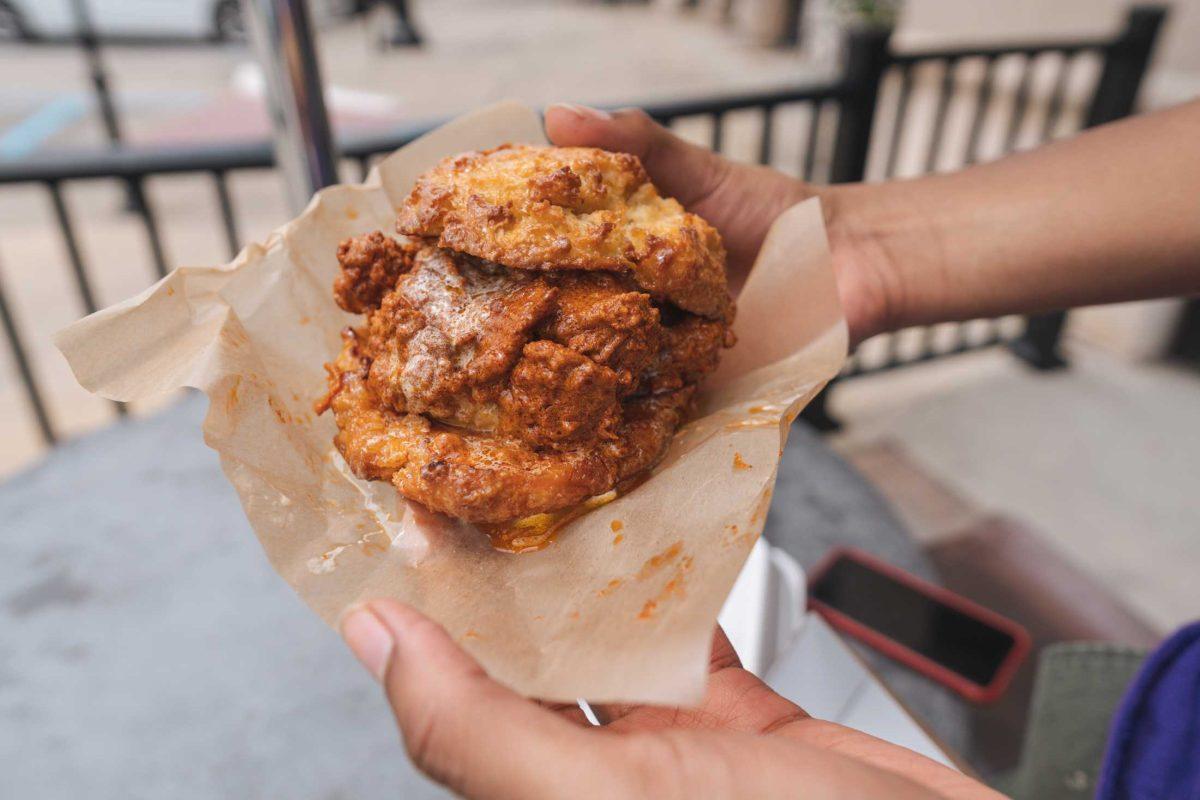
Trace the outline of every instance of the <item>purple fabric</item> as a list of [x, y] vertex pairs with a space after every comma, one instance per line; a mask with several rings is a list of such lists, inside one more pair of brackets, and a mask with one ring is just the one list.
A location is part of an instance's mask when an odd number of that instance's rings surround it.
[[1114, 718], [1098, 782], [1097, 800], [1200, 800], [1200, 621], [1177, 631], [1151, 654], [1128, 689]]

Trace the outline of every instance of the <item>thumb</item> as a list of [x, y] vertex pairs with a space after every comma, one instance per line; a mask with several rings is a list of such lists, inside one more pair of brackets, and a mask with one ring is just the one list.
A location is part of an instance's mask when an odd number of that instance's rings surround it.
[[603, 785], [597, 772], [605, 742], [498, 684], [433, 621], [396, 601], [378, 600], [350, 610], [339, 625], [345, 640], [361, 662], [382, 682], [411, 759], [421, 771], [465, 797], [532, 798], [578, 795], [581, 787]]
[[658, 188], [689, 208], [702, 201], [717, 189], [728, 173], [731, 163], [707, 149], [685, 141], [654, 121], [643, 110], [631, 108], [610, 112], [572, 104], [556, 104], [545, 109], [544, 120], [547, 135], [554, 144], [564, 146], [589, 146], [637, 156]]

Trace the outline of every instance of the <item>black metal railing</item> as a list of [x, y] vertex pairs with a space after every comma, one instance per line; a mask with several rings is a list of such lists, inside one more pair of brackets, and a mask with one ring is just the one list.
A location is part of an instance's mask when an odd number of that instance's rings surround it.
[[[996, 93], [995, 76], [1001, 59], [1073, 58], [1092, 52], [1104, 63], [1082, 125], [1098, 124], [1130, 113], [1164, 13], [1157, 7], [1133, 9], [1123, 34], [1111, 40], [894, 54], [889, 50], [886, 30], [859, 30], [848, 36], [845, 65], [838, 79], [786, 89], [647, 105], [650, 115], [681, 130], [706, 126], [707, 143], [715, 150], [784, 169], [811, 181], [844, 182], [894, 176], [902, 163], [903, 138], [918, 127], [910, 104], [917, 83], [915, 70], [943, 64], [927, 146], [916, 172], [945, 167], [946, 116], [959, 82], [959, 68], [973, 59], [985, 62], [975, 101], [977, 111], [969, 127], [966, 164], [978, 158], [983, 119]], [[158, 217], [146, 190], [147, 180], [167, 175], [208, 175], [230, 257], [242, 245], [236, 205], [228, 182], [232, 173], [274, 169], [275, 157], [269, 141], [176, 147], [117, 147], [102, 151], [40, 154], [15, 162], [0, 162], [0, 188], [16, 184], [41, 185], [48, 192], [81, 311], [95, 311], [94, 275], [76, 233], [77, 226], [63, 192], [65, 185], [90, 181], [116, 181], [128, 188], [130, 213], [137, 216], [156, 275], [165, 275], [171, 266]], [[1064, 314], [1031, 318], [1010, 336], [996, 322], [993, 332], [979, 338], [968, 335], [971, 325], [961, 326], [957, 340], [949, 347], [937, 347], [932, 330], [921, 332], [917, 349], [899, 346], [912, 332], [894, 335], [885, 348], [888, 357], [872, 364], [856, 356], [847, 368], [846, 376], [865, 374], [1004, 342], [1037, 367], [1055, 365]], [[0, 241], [0, 321], [33, 420], [47, 445], [56, 442], [59, 433], [3, 285], [3, 245]], [[341, 152], [365, 177], [373, 160], [405, 144], [431, 128], [431, 122], [341, 141]], [[1030, 97], [1030, 77], [1022, 76], [1013, 93], [1013, 114], [1004, 126], [1003, 151], [1015, 147]], [[752, 146], [737, 153], [731, 127], [748, 116], [757, 120]], [[1056, 118], [1066, 102], [1068, 78], [1058, 77], [1046, 104]], [[794, 145], [795, 163], [779, 163], [783, 143]], [[1042, 140], [1059, 131], [1054, 122], [1038, 126]], [[892, 107], [891, 124], [882, 125], [880, 110]], [[812, 415], [819, 418], [823, 407], [818, 402]]]
[[[1131, 114], [1166, 11], [1158, 5], [1131, 8], [1121, 34], [1111, 39], [987, 47], [957, 48], [894, 54], [883, 81], [895, 85], [891, 104], [894, 110], [880, 170], [873, 176], [883, 180], [898, 177], [903, 139], [923, 127], [913, 123], [910, 102], [918, 70], [934, 68], [941, 78], [931, 83], [933, 114], [917, 169], [907, 171], [905, 175], [962, 167], [982, 160], [981, 139], [987, 117], [993, 114], [992, 127], [1000, 133], [1000, 147], [988, 156], [996, 157], [1089, 127], [1112, 121]], [[1006, 320], [980, 320], [954, 327], [946, 337], [933, 328], [885, 334], [886, 348], [874, 348], [875, 360], [866, 360], [866, 348], [850, 361], [842, 377], [873, 373], [949, 355], [1005, 344], [1030, 365], [1043, 370], [1064, 366], [1058, 346], [1066, 320], [1066, 311], [1026, 318], [1023, 325], [1012, 325]], [[1098, 65], [1099, 76], [1083, 100], [1076, 124], [1062, 125], [1069, 88], [1082, 62]], [[946, 121], [951, 102], [958, 98], [971, 106], [965, 142], [956, 157], [947, 158]], [[1000, 68], [1007, 63], [1019, 71], [1011, 80], [1010, 102], [995, 115]], [[1051, 70], [1048, 90], [1039, 104], [1040, 121], [1031, 117], [1034, 79], [1039, 67]], [[980, 74], [972, 100], [962, 88], [969, 81], [961, 75], [969, 64]], [[873, 165], [866, 165], [869, 176]]]

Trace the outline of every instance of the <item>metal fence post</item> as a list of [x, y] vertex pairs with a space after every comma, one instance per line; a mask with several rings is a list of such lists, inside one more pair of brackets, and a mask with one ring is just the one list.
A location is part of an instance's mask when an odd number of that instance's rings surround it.
[[122, 140], [120, 125], [100, 52], [98, 38], [89, 11], [86, 0], [72, 0], [71, 5], [78, 43], [86, 57], [89, 75], [96, 97], [106, 135], [111, 145], [119, 145]]
[[882, 76], [889, 63], [890, 28], [871, 26], [852, 29], [847, 34], [843, 84], [846, 89], [846, 95], [840, 105], [837, 135], [830, 168], [830, 180], [835, 183], [857, 181], [864, 177], [871, 132]]
[[[852, 28], [847, 34], [843, 85], [846, 91], [840, 105], [837, 134], [830, 166], [830, 181], [834, 183], [861, 181], [864, 177], [876, 105], [883, 74], [890, 62], [889, 47], [891, 29], [877, 26]], [[842, 424], [828, 409], [828, 397], [836, 383], [836, 377], [809, 403], [800, 417], [820, 432], [836, 431]]]
[[1024, 333], [1008, 345], [1012, 353], [1032, 367], [1039, 370], [1051, 370], [1065, 368], [1068, 364], [1061, 354], [1059, 346], [1067, 317], [1067, 311], [1059, 311], [1046, 314], [1031, 316], [1026, 319], [1026, 327]]
[[798, 46], [801, 38], [801, 30], [805, 0], [784, 0], [784, 12], [780, 30], [775, 41], [775, 46], [787, 48]]
[[[1129, 10], [1125, 30], [1106, 50], [1104, 65], [1084, 124], [1088, 128], [1112, 122], [1130, 115], [1134, 110], [1138, 94], [1160, 30], [1168, 12], [1164, 6], [1137, 6]], [[1059, 369], [1068, 365], [1060, 353], [1059, 346], [1068, 311], [1063, 310], [1028, 318], [1025, 333], [1010, 345], [1011, 351], [1031, 366], [1041, 370]]]
[[1180, 316], [1172, 342], [1168, 350], [1170, 357], [1189, 362], [1196, 366], [1200, 366], [1200, 299], [1191, 299], [1186, 304]]
[[57, 437], [34, 372], [31, 361], [5, 294], [2, 280], [0, 280], [0, 328], [5, 332], [11, 355], [21, 379], [27, 401], [33, 413], [44, 443], [51, 445], [55, 444]]
[[1129, 10], [1125, 29], [1122, 34], [1107, 50], [1104, 66], [1084, 126], [1091, 127], [1120, 119], [1132, 113], [1160, 29], [1168, 13], [1164, 6], [1137, 6]]
[[284, 174], [293, 211], [301, 211], [316, 190], [337, 182], [337, 158], [325, 103], [309, 11], [305, 0], [241, 0], [269, 91], [269, 108], [275, 133], [276, 159]]

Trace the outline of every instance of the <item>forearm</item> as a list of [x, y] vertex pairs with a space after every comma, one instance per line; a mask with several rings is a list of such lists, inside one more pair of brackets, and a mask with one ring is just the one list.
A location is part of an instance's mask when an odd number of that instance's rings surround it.
[[1039, 149], [955, 173], [883, 184], [839, 186], [822, 193], [840, 277], [857, 284], [856, 291], [878, 305], [866, 334], [918, 324], [1049, 310], [1090, 304], [1200, 292], [1200, 101], [1111, 125]]

